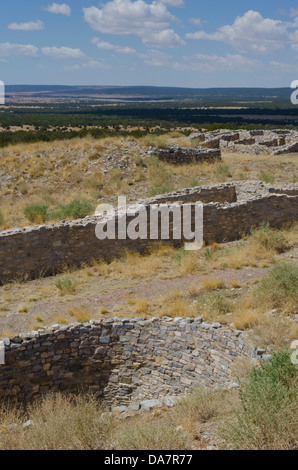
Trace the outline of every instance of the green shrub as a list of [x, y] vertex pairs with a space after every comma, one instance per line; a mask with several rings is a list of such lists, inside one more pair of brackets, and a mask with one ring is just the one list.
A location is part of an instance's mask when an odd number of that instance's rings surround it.
[[273, 230], [269, 224], [262, 224], [259, 228], [251, 231], [251, 238], [261, 244], [265, 248], [271, 250], [278, 251], [276, 252], [281, 253], [289, 249], [290, 245], [289, 241], [285, 235], [285, 234], [280, 231]]
[[154, 197], [158, 195], [170, 193], [172, 190], [173, 189], [169, 186], [165, 185], [163, 185], [159, 186], [151, 187], [148, 192], [148, 196], [150, 197]]
[[83, 218], [93, 212], [93, 208], [91, 204], [87, 201], [81, 201], [77, 199], [75, 199], [69, 204], [61, 207], [62, 212], [64, 216], [65, 217], [69, 217], [74, 219]]
[[197, 307], [198, 305], [198, 310], [199, 314], [202, 314], [207, 317], [208, 320], [213, 320], [211, 319], [216, 318], [221, 315], [224, 315], [232, 311], [234, 307], [232, 302], [227, 296], [226, 292], [213, 292], [204, 294], [199, 297]]
[[0, 225], [3, 225], [4, 223], [4, 216], [1, 210], [0, 211]]
[[240, 400], [240, 407], [235, 412], [235, 422], [226, 425], [222, 433], [228, 448], [240, 450], [290, 450], [297, 446], [298, 438], [298, 418], [297, 387], [298, 369], [291, 361], [290, 355], [286, 350], [273, 355], [269, 362], [262, 362], [260, 369], [253, 369], [247, 383], [242, 384], [239, 392]]
[[220, 164], [216, 166], [215, 172], [218, 177], [223, 178], [231, 177], [232, 176], [230, 172], [229, 166], [225, 164]]
[[82, 201], [75, 198], [71, 203], [62, 206], [58, 209], [53, 211], [49, 211], [47, 215], [47, 220], [61, 220], [66, 218], [77, 219], [84, 218], [88, 215], [94, 211], [93, 206], [87, 201]]
[[61, 279], [58, 279], [55, 283], [55, 285], [60, 292], [61, 295], [71, 294], [75, 292], [76, 290], [76, 282], [72, 279], [70, 277], [66, 276]]
[[199, 184], [199, 180], [196, 178], [191, 178], [188, 182], [188, 184], [187, 184], [190, 188], [195, 187], [197, 187]]
[[268, 183], [273, 184], [275, 181], [275, 175], [271, 173], [268, 173], [264, 171], [261, 171], [259, 176], [260, 180], [266, 183]]
[[152, 156], [146, 160], [148, 168], [148, 172], [149, 178], [153, 187], [166, 187], [172, 189], [173, 182], [172, 180], [172, 176], [162, 165], [160, 161], [157, 156]]
[[261, 279], [254, 292], [254, 302], [258, 305], [265, 305], [269, 308], [281, 308], [285, 310], [298, 305], [298, 267], [289, 263], [284, 262], [276, 265], [271, 269], [265, 277]]
[[204, 252], [204, 256], [206, 260], [208, 260], [212, 259], [213, 255], [214, 254], [212, 249], [211, 247], [207, 247]]
[[24, 213], [25, 217], [32, 223], [42, 223], [46, 221], [48, 209], [48, 206], [39, 204], [31, 204], [25, 207]]

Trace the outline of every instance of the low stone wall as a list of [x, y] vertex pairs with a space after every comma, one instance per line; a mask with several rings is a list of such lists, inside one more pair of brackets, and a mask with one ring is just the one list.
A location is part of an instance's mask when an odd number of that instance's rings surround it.
[[[96, 224], [103, 219], [94, 216], [80, 220], [14, 230], [0, 233], [0, 282], [6, 282], [19, 276], [36, 277], [56, 273], [69, 265], [79, 265], [95, 260], [109, 261], [114, 258], [121, 256], [125, 250], [144, 252], [154, 244], [159, 242], [161, 235], [159, 229], [159, 240], [141, 239], [133, 240], [127, 239], [105, 240], [101, 241], [96, 238], [95, 231]], [[206, 243], [230, 241], [238, 239], [244, 233], [249, 233], [252, 227], [257, 227], [263, 223], [269, 223], [272, 227], [279, 228], [297, 221], [298, 211], [298, 196], [283, 194], [270, 194], [269, 187], [265, 189], [261, 184], [262, 191], [258, 194], [255, 188], [252, 194], [247, 192], [248, 188], [242, 187], [242, 198], [247, 194], [247, 200], [229, 203], [204, 203], [204, 239]], [[191, 201], [192, 207], [192, 218], [194, 222], [195, 199], [202, 200], [202, 194], [190, 191], [184, 191], [144, 202], [147, 212], [147, 230], [150, 234], [150, 208], [153, 203], [164, 203], [167, 198], [168, 203], [179, 202], [183, 203]], [[173, 222], [170, 218], [170, 238], [168, 242], [177, 246], [181, 246], [185, 239], [173, 240]], [[228, 184], [224, 197], [235, 197], [234, 187]], [[126, 221], [126, 228], [136, 216], [129, 215]], [[117, 234], [117, 225], [120, 215], [115, 218]], [[296, 192], [295, 188], [286, 190]], [[215, 194], [212, 189], [210, 194]]]
[[284, 195], [273, 194], [266, 197], [256, 199], [252, 199], [245, 202], [224, 205], [208, 204], [204, 206], [204, 239], [209, 243], [214, 241], [219, 243], [236, 240], [244, 234], [249, 234], [251, 229], [259, 227], [263, 223], [268, 224], [274, 228], [282, 228], [288, 226], [298, 220], [298, 197]]
[[235, 131], [222, 129], [204, 133], [195, 134], [190, 137], [191, 140], [198, 139], [201, 143], [203, 148], [218, 149], [223, 152], [226, 151], [231, 152], [257, 154], [268, 153], [275, 155], [279, 155], [298, 152], [298, 132], [294, 130], [239, 130]]
[[174, 192], [163, 195], [158, 196], [149, 200], [144, 201], [151, 204], [158, 204], [169, 203], [179, 201], [186, 203], [197, 202], [199, 201], [205, 204], [210, 202], [223, 203], [229, 202], [230, 203], [237, 201], [236, 187], [234, 183], [227, 183], [223, 184], [218, 184], [213, 186], [197, 187]]
[[180, 165], [185, 164], [189, 164], [197, 162], [208, 162], [221, 161], [221, 152], [218, 148], [214, 150], [212, 147], [205, 149], [184, 148], [178, 147], [175, 147], [167, 149], [160, 149], [157, 154], [159, 159], [168, 163], [173, 164], [178, 164]]
[[27, 403], [49, 392], [94, 392], [110, 405], [127, 405], [132, 402], [139, 402], [145, 399], [160, 399], [169, 395], [179, 395], [186, 392], [190, 387], [202, 385], [209, 386], [215, 384], [227, 386], [233, 382], [231, 368], [235, 359], [249, 356], [249, 348], [245, 343], [241, 332], [220, 325], [203, 323], [201, 319], [172, 319], [165, 317], [161, 320], [155, 319], [148, 320], [136, 319], [111, 319], [67, 326], [55, 326], [15, 337], [11, 340], [5, 340], [5, 365], [0, 365], [0, 399], [13, 398], [18, 401]]

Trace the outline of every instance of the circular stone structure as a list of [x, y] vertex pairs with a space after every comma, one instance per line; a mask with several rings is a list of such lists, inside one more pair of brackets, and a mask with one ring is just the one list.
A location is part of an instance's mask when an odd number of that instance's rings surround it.
[[12, 397], [18, 401], [26, 403], [49, 392], [95, 392], [105, 403], [115, 406], [148, 399], [154, 399], [186, 393], [190, 387], [202, 385], [211, 386], [215, 384], [226, 387], [232, 384], [231, 366], [237, 358], [249, 356], [249, 349], [243, 338], [242, 332], [216, 324], [203, 323], [202, 319], [168, 318], [159, 319], [110, 319], [66, 326], [56, 325], [26, 334], [22, 334], [10, 340], [4, 340], [5, 348], [5, 364], [0, 365], [0, 399]]

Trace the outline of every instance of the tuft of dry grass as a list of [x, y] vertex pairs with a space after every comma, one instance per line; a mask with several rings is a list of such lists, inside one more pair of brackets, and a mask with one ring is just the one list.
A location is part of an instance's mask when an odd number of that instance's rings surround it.
[[243, 286], [242, 285], [238, 280], [231, 280], [230, 283], [231, 288], [238, 289], [239, 289]]
[[88, 310], [83, 308], [75, 308], [71, 309], [68, 309], [67, 311], [68, 315], [74, 319], [79, 323], [83, 323], [88, 322], [92, 319], [92, 316]]
[[248, 328], [251, 328], [256, 325], [259, 320], [259, 315], [260, 315], [259, 311], [247, 308], [238, 308], [233, 314], [231, 317], [231, 320], [236, 329], [240, 330], [244, 330]]
[[139, 315], [150, 315], [150, 302], [143, 298], [139, 297], [135, 297], [128, 299], [127, 304], [133, 307], [135, 313]]
[[178, 401], [174, 409], [174, 414], [176, 418], [187, 431], [193, 434], [198, 422], [201, 424], [205, 423], [225, 414], [230, 410], [230, 406], [226, 401], [227, 392], [222, 390], [214, 390], [201, 387], [193, 389], [189, 394]]
[[254, 326], [253, 338], [255, 343], [266, 347], [270, 347], [277, 351], [285, 347], [289, 347], [292, 341], [297, 339], [298, 335], [297, 336], [298, 331], [297, 324], [288, 321], [282, 313], [266, 313], [258, 315], [258, 319]]
[[177, 289], [176, 289], [165, 296], [162, 300], [162, 305], [159, 311], [159, 316], [177, 317], [181, 317], [190, 318], [196, 316], [196, 310], [194, 306], [183, 292]]
[[133, 424], [129, 422], [121, 428], [116, 437], [117, 441], [116, 448], [118, 450], [128, 450], [132, 451], [139, 450], [174, 450], [184, 450], [187, 448], [188, 436], [179, 429], [176, 422], [169, 413], [165, 413], [165, 415], [160, 417], [144, 416]]
[[225, 286], [224, 282], [222, 280], [218, 279], [207, 278], [209, 279], [204, 279], [202, 282], [202, 286], [204, 290], [209, 291], [213, 291], [223, 289]]
[[177, 277], [190, 274], [193, 274], [202, 270], [202, 264], [200, 259], [199, 258], [198, 254], [193, 254], [195, 253], [191, 251], [179, 250], [176, 254], [175, 258], [178, 264], [177, 273]]

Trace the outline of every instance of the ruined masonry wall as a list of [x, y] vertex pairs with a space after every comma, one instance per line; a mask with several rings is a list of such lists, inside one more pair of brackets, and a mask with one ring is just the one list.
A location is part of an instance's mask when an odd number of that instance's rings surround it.
[[[98, 260], [107, 261], [119, 256], [126, 250], [142, 252], [158, 241], [142, 240], [107, 240], [101, 241], [96, 238], [95, 231], [96, 224], [101, 220], [97, 217], [88, 217], [85, 219], [14, 230], [0, 233], [0, 282], [8, 281], [22, 275], [33, 277], [55, 273], [69, 265], [80, 265], [94, 259]], [[276, 194], [267, 189], [267, 194], [249, 195], [246, 201], [219, 203], [204, 203], [204, 239], [206, 243], [230, 241], [237, 239], [254, 228], [264, 223], [269, 223], [272, 227], [279, 228], [296, 221], [298, 217], [298, 201], [297, 190], [288, 190], [289, 194]], [[200, 193], [196, 195], [194, 191], [187, 191], [167, 196], [169, 202], [177, 201], [187, 202], [195, 199], [204, 200]], [[235, 199], [235, 188], [229, 184], [221, 193], [219, 188], [211, 189], [209, 196], [219, 199], [224, 194], [227, 201]], [[150, 205], [154, 202], [164, 202], [166, 196], [146, 202], [148, 217], [148, 233], [150, 224]], [[181, 246], [185, 240], [168, 240], [176, 246]], [[127, 219], [127, 226], [134, 217], [130, 216]], [[195, 202], [191, 202], [193, 210], [194, 217]]]
[[202, 323], [202, 319], [172, 319], [165, 317], [161, 320], [155, 319], [148, 320], [134, 319], [121, 320], [117, 319], [94, 321], [84, 324], [74, 324], [69, 326], [57, 327], [21, 335], [10, 340], [6, 340], [6, 365], [0, 365], [0, 399], [12, 397], [19, 401], [28, 402], [50, 391], [73, 392], [95, 392], [109, 405], [126, 405], [133, 402], [182, 394], [187, 392], [190, 387], [202, 385], [209, 386], [215, 384], [226, 386], [232, 383], [231, 370], [234, 361], [238, 358], [247, 357], [249, 352], [240, 332], [215, 324]]
[[160, 149], [158, 152], [158, 158], [162, 161], [166, 161], [167, 163], [180, 165], [185, 164], [190, 164], [196, 162], [207, 162], [222, 161], [220, 149], [211, 149], [213, 148], [205, 149], [183, 148], [177, 147], [173, 147], [168, 149]]

